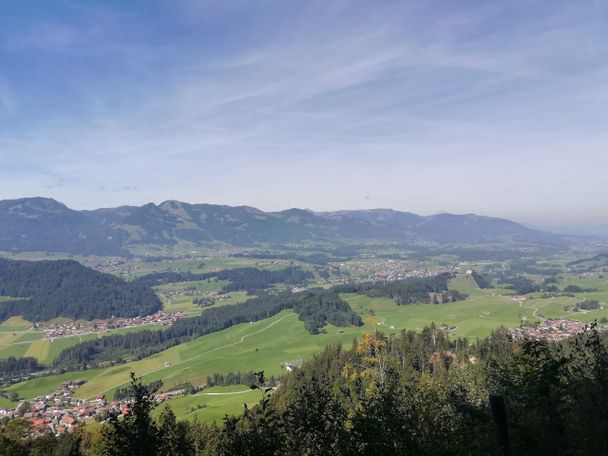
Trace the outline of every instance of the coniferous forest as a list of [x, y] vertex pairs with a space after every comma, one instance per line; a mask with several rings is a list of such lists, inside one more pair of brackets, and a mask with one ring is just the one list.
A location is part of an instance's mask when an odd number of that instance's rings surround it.
[[[226, 416], [223, 422], [209, 425], [196, 422], [178, 422], [169, 407], [164, 408], [157, 419], [152, 418], [152, 393], [133, 376], [130, 392], [133, 401], [128, 415], [111, 417], [98, 432], [77, 431], [56, 437], [49, 435], [29, 439], [28, 422], [12, 420], [0, 434], [0, 447], [3, 455], [218, 455], [354, 455], [599, 455], [608, 453], [608, 344], [605, 336], [592, 329], [562, 342], [511, 339], [504, 330], [498, 330], [489, 337], [472, 343], [465, 339], [450, 339], [432, 325], [419, 332], [404, 331], [399, 335], [387, 337], [380, 333], [368, 333], [348, 347], [332, 346], [281, 379], [278, 388], [272, 393], [262, 372], [255, 374], [252, 388], [259, 389], [261, 399], [256, 406], [245, 406], [240, 416]], [[498, 400], [504, 407], [504, 415], [490, 405]]]
[[90, 320], [117, 317], [132, 317], [151, 314], [161, 309], [162, 305], [159, 299], [149, 287], [136, 283], [127, 282], [109, 274], [100, 273], [71, 260], [45, 261], [34, 262], [9, 260], [0, 258], [0, 295], [16, 299], [4, 301], [0, 307], [0, 322], [14, 315], [19, 315], [31, 322], [47, 321], [57, 317], [65, 317]]
[[149, 274], [135, 279], [134, 282], [146, 286], [154, 286], [166, 283], [183, 282], [213, 279], [229, 281], [223, 288], [222, 292], [243, 291], [252, 292], [265, 289], [279, 283], [283, 283], [293, 286], [298, 286], [305, 285], [307, 281], [314, 277], [310, 271], [305, 271], [300, 268], [292, 267], [288, 267], [276, 270], [268, 270], [251, 267], [243, 267], [205, 273], [195, 274], [191, 272], [162, 272]]

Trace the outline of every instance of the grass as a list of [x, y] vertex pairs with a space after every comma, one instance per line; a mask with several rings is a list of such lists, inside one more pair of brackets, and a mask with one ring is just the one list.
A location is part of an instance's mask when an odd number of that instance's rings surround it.
[[[85, 378], [88, 382], [76, 391], [76, 396], [84, 399], [91, 398], [101, 392], [112, 398], [114, 390], [127, 384], [132, 371], [141, 376], [144, 383], [162, 379], [166, 390], [185, 382], [198, 386], [205, 385], [206, 377], [215, 373], [264, 370], [267, 376], [283, 374], [281, 363], [309, 358], [329, 344], [340, 342], [347, 346], [365, 331], [379, 329], [387, 333], [395, 333], [403, 329], [419, 330], [432, 322], [457, 326], [453, 334], [470, 338], [483, 337], [499, 326], [518, 326], [523, 315], [532, 321], [534, 312], [545, 317], [568, 317], [588, 322], [608, 313], [608, 309], [587, 313], [567, 314], [563, 306], [583, 299], [583, 295], [600, 297], [602, 302], [608, 302], [608, 281], [592, 280], [585, 286], [597, 288], [597, 292], [578, 295], [574, 298], [562, 297], [549, 299], [536, 296], [521, 303], [514, 301], [512, 297], [503, 295], [507, 291], [498, 289], [478, 289], [470, 277], [460, 274], [450, 282], [450, 287], [469, 294], [469, 299], [453, 303], [398, 306], [390, 299], [351, 294], [342, 295], [364, 318], [364, 327], [339, 329], [331, 326], [326, 328], [327, 333], [314, 336], [309, 334], [293, 312], [284, 311], [273, 317], [256, 323], [243, 324], [193, 340], [138, 361], [106, 368], [46, 377], [10, 386], [6, 390], [15, 392], [25, 399], [55, 390], [63, 380]], [[208, 421], [221, 418], [226, 413], [240, 412], [243, 402], [257, 402], [254, 392], [228, 395], [199, 395], [173, 399], [169, 403], [175, 407], [178, 417], [195, 418]], [[564, 283], [582, 284], [585, 279], [565, 276]], [[203, 402], [207, 407], [198, 408]]]
[[29, 344], [12, 344], [0, 346], [0, 359], [5, 359], [11, 356], [20, 357], [24, 356], [28, 348]]
[[0, 408], [9, 409], [14, 409], [17, 405], [17, 403], [13, 402], [6, 398], [2, 397], [0, 397]]
[[140, 262], [134, 276], [137, 277], [157, 272], [182, 272], [203, 273], [215, 270], [234, 268], [248, 266], [254, 266], [257, 260], [248, 258], [224, 257], [213, 257], [193, 260], [179, 260], [156, 262]]
[[20, 317], [11, 317], [0, 324], [0, 359], [5, 359], [11, 356], [20, 357], [25, 355], [31, 343], [42, 338], [43, 332], [33, 330], [33, 325]]
[[[198, 296], [187, 296], [179, 295], [173, 297], [169, 300], [164, 300], [163, 309], [166, 312], [182, 312], [189, 316], [200, 315], [203, 309], [192, 302]], [[217, 307], [239, 303], [244, 301], [253, 297], [254, 296], [247, 295], [246, 292], [230, 292], [227, 299], [221, 300], [217, 300], [213, 306], [213, 307]]]
[[342, 296], [355, 310], [363, 315], [366, 322], [380, 327], [385, 332], [397, 332], [403, 329], [414, 330], [419, 330], [433, 322], [437, 324], [446, 324], [450, 326], [456, 326], [455, 335], [472, 338], [487, 336], [494, 329], [502, 325], [509, 326], [515, 326], [519, 325], [521, 315], [532, 317], [533, 310], [520, 308], [512, 299], [503, 297], [483, 296], [472, 297], [468, 300], [444, 304], [415, 304], [404, 306], [396, 306], [394, 302], [387, 298], [371, 298], [366, 296], [346, 294]]
[[97, 370], [92, 370], [71, 372], [34, 379], [12, 385], [3, 389], [8, 393], [13, 392], [17, 393], [20, 399], [29, 399], [49, 393], [59, 388], [64, 381], [71, 380], [83, 379], [87, 380], [100, 372]]
[[200, 281], [180, 282], [160, 285], [154, 288], [159, 292], [179, 292], [189, 290], [197, 291], [201, 293], [206, 292], [220, 292], [224, 286], [230, 282], [226, 280], [221, 281], [217, 280], [210, 281], [204, 280]]
[[49, 341], [45, 340], [39, 340], [31, 343], [26, 351], [24, 356], [30, 356], [35, 358], [42, 362], [48, 358], [50, 345]]
[[6, 391], [13, 391], [25, 398], [29, 398], [52, 391], [60, 385], [63, 380], [70, 379], [84, 378], [89, 381], [76, 391], [76, 396], [83, 398], [91, 398], [101, 391], [111, 398], [115, 389], [128, 383], [129, 373], [133, 371], [142, 376], [145, 383], [160, 379], [164, 381], [164, 388], [168, 389], [181, 383], [190, 382], [198, 386], [205, 383], [206, 377], [218, 372], [260, 370], [264, 370], [268, 376], [282, 374], [281, 362], [308, 358], [328, 344], [338, 342], [350, 344], [353, 338], [362, 333], [362, 328], [346, 328], [340, 334], [336, 328], [328, 328], [328, 334], [313, 336], [308, 333], [295, 314], [289, 311], [285, 311], [273, 317], [253, 324], [241, 324], [227, 330], [205, 336], [169, 349], [145, 359], [126, 364], [106, 368], [46, 377], [10, 386]]
[[13, 316], [6, 320], [0, 324], [0, 330], [4, 331], [7, 330], [20, 331], [24, 331], [32, 327], [32, 323], [25, 320], [19, 316]]
[[200, 422], [221, 422], [225, 415], [235, 415], [241, 413], [245, 402], [249, 407], [258, 403], [263, 394], [258, 390], [251, 390], [247, 385], [236, 385], [234, 386], [206, 388], [204, 391], [194, 395], [182, 396], [166, 401], [155, 408], [152, 415], [157, 417], [168, 404], [176, 415], [181, 419], [192, 420], [196, 419]]
[[[156, 324], [149, 324], [136, 327], [111, 330], [102, 333], [68, 337], [56, 339], [52, 341], [48, 339], [42, 339], [44, 332], [31, 330], [25, 331], [2, 331], [0, 326], [0, 359], [5, 359], [11, 356], [32, 356], [38, 359], [39, 362], [46, 364], [52, 363], [63, 350], [84, 341], [113, 334], [118, 334], [141, 331], [146, 329], [155, 330], [164, 328], [164, 326]], [[13, 327], [23, 328], [23, 325]]]

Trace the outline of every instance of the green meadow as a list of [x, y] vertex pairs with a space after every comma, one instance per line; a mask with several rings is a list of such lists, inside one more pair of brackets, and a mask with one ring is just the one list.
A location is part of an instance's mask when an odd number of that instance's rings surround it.
[[174, 260], [154, 262], [142, 261], [138, 263], [136, 271], [132, 277], [139, 277], [148, 274], [159, 272], [182, 272], [203, 273], [209, 272], [217, 270], [250, 266], [255, 266], [256, 260], [252, 258], [234, 257], [208, 257], [210, 258], [198, 259]]
[[419, 330], [433, 322], [438, 325], [444, 324], [457, 327], [451, 334], [463, 337], [474, 338], [487, 336], [492, 330], [502, 326], [510, 327], [519, 325], [521, 316], [532, 318], [533, 309], [521, 307], [509, 296], [498, 294], [496, 290], [480, 290], [469, 276], [460, 275], [451, 281], [450, 288], [456, 289], [469, 295], [468, 299], [452, 303], [440, 304], [413, 304], [405, 306], [396, 306], [393, 300], [386, 298], [372, 298], [364, 295], [350, 294], [341, 295], [356, 311], [362, 315], [367, 324], [374, 325], [384, 332], [397, 332], [403, 329], [410, 330]]
[[164, 390], [186, 382], [199, 386], [205, 383], [206, 377], [218, 372], [264, 370], [267, 375], [280, 375], [283, 371], [281, 363], [288, 361], [296, 361], [308, 358], [328, 344], [340, 342], [348, 344], [365, 329], [369, 330], [372, 328], [347, 328], [339, 330], [334, 327], [327, 327], [327, 334], [313, 336], [308, 333], [295, 314], [289, 311], [284, 311], [274, 317], [251, 324], [242, 324], [220, 332], [201, 337], [138, 361], [105, 368], [45, 377], [10, 386], [5, 390], [17, 392], [21, 398], [30, 398], [57, 388], [64, 380], [82, 378], [88, 379], [87, 383], [76, 391], [77, 396], [83, 398], [91, 398], [99, 393], [103, 393], [111, 397], [117, 387], [127, 385], [131, 371], [142, 377], [145, 383], [160, 379], [164, 381]]
[[[283, 374], [282, 363], [298, 361], [309, 358], [329, 344], [339, 343], [349, 345], [364, 332], [378, 329], [388, 334], [398, 332], [404, 329], [419, 330], [432, 322], [456, 327], [450, 334], [472, 339], [485, 336], [498, 326], [517, 327], [522, 319], [534, 320], [536, 316], [548, 318], [562, 317], [588, 321], [608, 316], [608, 309], [573, 314], [564, 310], [564, 305], [571, 305], [585, 298], [608, 302], [608, 281], [598, 278], [582, 278], [575, 276], [563, 276], [559, 285], [570, 284], [598, 288], [593, 292], [577, 294], [575, 298], [567, 297], [545, 298], [535, 295], [522, 302], [515, 301], [511, 290], [499, 289], [479, 289], [469, 275], [459, 275], [449, 283], [451, 288], [467, 293], [469, 297], [465, 300], [452, 303], [397, 306], [391, 299], [352, 294], [341, 295], [364, 319], [364, 327], [339, 328], [328, 326], [323, 334], [311, 336], [293, 312], [285, 311], [259, 322], [243, 324], [195, 339], [138, 361], [108, 367], [45, 377], [10, 386], [5, 391], [17, 393], [21, 398], [31, 398], [56, 389], [64, 380], [83, 378], [88, 382], [76, 391], [76, 396], [87, 400], [102, 392], [111, 398], [116, 388], [125, 386], [129, 380], [129, 372], [135, 372], [145, 384], [155, 380], [164, 380], [163, 391], [187, 382], [197, 386], [205, 385], [206, 377], [215, 373], [264, 370], [267, 376]], [[177, 417], [194, 418], [207, 421], [223, 417], [225, 413], [235, 413], [241, 410], [243, 403], [256, 402], [260, 392], [246, 392], [237, 388], [226, 392], [232, 394], [209, 394], [215, 391], [210, 389], [196, 395], [173, 399], [167, 402], [176, 410]], [[52, 345], [46, 357], [51, 359]], [[32, 340], [32, 345], [42, 341]]]
[[[163, 310], [166, 312], [182, 312], [188, 315], [200, 315], [202, 308], [192, 302], [194, 299], [201, 296], [199, 295], [178, 294], [168, 299], [164, 296], [168, 294], [181, 293], [188, 291], [196, 293], [215, 292], [220, 292], [229, 281], [212, 281], [202, 280], [204, 281], [183, 282], [166, 284], [154, 288], [163, 301]], [[240, 303], [252, 297], [244, 292], [231, 292], [223, 296], [223, 300], [216, 300], [215, 307]]]
[[[34, 330], [32, 324], [20, 319], [18, 326], [4, 326], [0, 325], [0, 359], [5, 359], [11, 356], [31, 356], [37, 358], [41, 363], [48, 364], [53, 362], [63, 349], [76, 345], [81, 342], [108, 335], [140, 331], [148, 329], [160, 329], [164, 326], [156, 324], [145, 325], [137, 327], [111, 330], [101, 333], [67, 337], [52, 340], [43, 339], [44, 331]], [[22, 328], [30, 328], [25, 330]]]
[[194, 395], [182, 396], [166, 401], [155, 408], [152, 415], [157, 417], [168, 404], [179, 419], [194, 420], [201, 422], [207, 422], [216, 421], [217, 423], [221, 422], [225, 415], [237, 415], [243, 411], [244, 403], [250, 407], [258, 403], [262, 396], [261, 390], [251, 390], [247, 385], [236, 385], [232, 386], [221, 386], [209, 388], [201, 392]]

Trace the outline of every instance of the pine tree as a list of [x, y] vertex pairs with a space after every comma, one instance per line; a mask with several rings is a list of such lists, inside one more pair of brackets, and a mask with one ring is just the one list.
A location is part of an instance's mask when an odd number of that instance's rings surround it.
[[132, 402], [130, 410], [124, 417], [114, 416], [110, 418], [109, 423], [102, 431], [98, 451], [101, 456], [147, 456], [157, 454], [159, 440], [158, 435], [158, 430], [150, 415], [153, 405], [153, 398], [149, 393], [148, 388], [140, 382], [132, 371], [131, 376]]

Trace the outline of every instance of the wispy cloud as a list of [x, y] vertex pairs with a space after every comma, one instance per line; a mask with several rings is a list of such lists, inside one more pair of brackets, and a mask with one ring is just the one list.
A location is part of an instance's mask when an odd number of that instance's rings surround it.
[[[112, 35], [116, 25], [114, 13], [108, 11], [92, 30], [77, 27], [72, 21], [18, 37], [9, 45], [27, 52], [58, 53], [73, 70], [60, 72], [62, 82], [72, 80], [66, 107], [41, 100], [25, 112], [27, 128], [0, 129], [0, 161], [17, 161], [22, 170], [32, 169], [22, 185], [0, 166], [0, 178], [16, 186], [0, 185], [0, 197], [37, 188], [79, 207], [178, 199], [254, 205], [277, 210], [289, 204], [320, 209], [377, 205], [423, 212], [444, 210], [522, 215], [564, 212], [557, 200], [573, 204], [591, 190], [597, 195], [584, 209], [589, 212], [607, 203], [605, 179], [591, 178], [585, 186], [565, 181], [562, 177], [608, 166], [607, 135], [601, 124], [607, 113], [608, 38], [595, 18], [602, 4], [559, 2], [550, 8], [542, 2], [474, 3], [448, 7], [445, 3], [361, 2], [308, 2], [290, 7], [265, 4], [267, 12], [245, 1], [227, 6], [224, 2], [180, 3], [134, 22], [132, 35]], [[65, 175], [64, 185], [48, 188], [36, 184], [42, 175], [48, 179]]]

